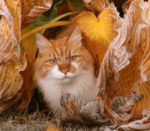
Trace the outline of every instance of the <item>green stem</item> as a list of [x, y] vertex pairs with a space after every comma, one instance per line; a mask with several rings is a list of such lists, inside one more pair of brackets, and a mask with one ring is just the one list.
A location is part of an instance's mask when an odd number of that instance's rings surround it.
[[80, 12], [78, 11], [72, 11], [74, 12], [69, 12], [61, 15], [55, 18], [51, 21], [49, 21], [51, 22], [47, 24], [40, 27], [36, 27], [38, 28], [32, 30], [21, 36], [20, 42], [21, 41], [27, 37], [33, 34], [42, 30], [43, 30], [42, 33], [42, 35], [47, 28], [59, 26], [71, 24], [71, 22], [69, 21], [65, 21], [55, 22], [59, 20], [60, 20], [60, 19], [70, 15], [72, 15]]
[[71, 24], [71, 21], [57, 21], [59, 22], [50, 23], [40, 27], [34, 29], [21, 36], [20, 42], [21, 41], [27, 37], [33, 34], [35, 34], [35, 33], [45, 29], [58, 26], [67, 25]]
[[72, 11], [74, 12], [69, 12], [61, 15], [55, 18], [51, 21], [51, 23], [55, 22], [61, 19], [62, 18], [66, 17], [67, 16], [79, 13], [81, 11]]

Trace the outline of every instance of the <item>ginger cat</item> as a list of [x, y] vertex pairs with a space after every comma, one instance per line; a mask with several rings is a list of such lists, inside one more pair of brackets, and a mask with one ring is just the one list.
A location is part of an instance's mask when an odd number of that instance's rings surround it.
[[39, 89], [42, 93], [47, 104], [48, 104], [49, 108], [53, 110], [53, 112], [56, 112], [61, 110], [60, 102], [61, 94], [64, 92], [68, 92], [73, 94], [79, 97], [86, 102], [96, 100], [97, 93], [98, 93], [97, 81], [94, 75], [94, 70], [93, 59], [89, 52], [88, 52], [82, 44], [82, 35], [80, 30], [79, 27], [76, 27], [72, 34], [67, 36], [57, 38], [56, 40], [48, 40], [40, 34], [36, 34], [36, 41], [39, 52], [38, 56], [35, 63], [35, 73], [34, 78], [37, 83], [39, 87]]

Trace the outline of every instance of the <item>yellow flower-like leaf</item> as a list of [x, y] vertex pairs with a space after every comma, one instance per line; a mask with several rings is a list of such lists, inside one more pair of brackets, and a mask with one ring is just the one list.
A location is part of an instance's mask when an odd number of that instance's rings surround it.
[[27, 0], [21, 0], [21, 15], [22, 13], [21, 24], [22, 22], [21, 28], [24, 29], [26, 27], [33, 21], [46, 11], [51, 8], [52, 4], [53, 1], [51, 0], [45, 0], [47, 1], [43, 0], [31, 0], [25, 1]]
[[85, 37], [86, 44], [86, 48], [90, 51], [93, 56], [94, 56], [95, 60], [97, 60], [101, 63], [102, 59], [103, 61], [104, 54], [105, 54], [107, 50], [109, 45], [114, 38], [115, 36], [116, 38], [117, 33], [114, 29], [114, 26], [109, 16], [110, 14], [109, 8], [106, 8], [103, 12], [96, 17], [92, 12], [86, 11], [85, 11], [81, 13], [77, 16], [76, 16], [74, 20], [74, 24], [77, 26], [79, 26]]
[[21, 25], [21, 4], [20, 0], [1, 0], [0, 5], [0, 17], [1, 15], [0, 24], [0, 63], [5, 63], [9, 61], [14, 61], [19, 59], [20, 53], [20, 43]]
[[18, 92], [21, 88], [23, 83], [23, 79], [20, 73], [18, 72], [24, 71], [27, 65], [27, 59], [26, 61], [25, 51], [21, 51], [20, 58], [18, 61], [13, 62], [9, 62], [6, 64], [1, 64], [0, 69], [0, 90], [1, 94], [0, 101], [0, 112], [1, 112], [5, 109], [14, 104], [14, 102], [16, 102], [17, 101], [7, 102], [10, 100], [16, 98], [17, 100], [22, 98], [20, 94], [18, 99], [18, 93], [17, 95]]

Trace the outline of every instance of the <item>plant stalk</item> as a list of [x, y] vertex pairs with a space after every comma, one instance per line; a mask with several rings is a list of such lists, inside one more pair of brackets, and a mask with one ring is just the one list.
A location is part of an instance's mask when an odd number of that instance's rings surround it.
[[21, 36], [20, 42], [21, 41], [27, 37], [35, 33], [48, 28], [60, 26], [67, 25], [71, 24], [71, 21], [57, 21], [59, 22], [50, 23], [45, 25], [32, 30], [25, 34]]

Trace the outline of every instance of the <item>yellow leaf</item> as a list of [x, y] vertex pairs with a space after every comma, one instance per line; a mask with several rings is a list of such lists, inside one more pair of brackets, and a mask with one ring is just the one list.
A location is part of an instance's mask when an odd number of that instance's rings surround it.
[[110, 43], [116, 37], [117, 33], [114, 29], [114, 26], [109, 16], [110, 15], [109, 8], [106, 8], [103, 12], [96, 17], [93, 13], [88, 11], [84, 11], [74, 18], [74, 24], [77, 26], [79, 26], [85, 37], [86, 48], [88, 49], [95, 59], [95, 61], [99, 61], [99, 63], [101, 63]]
[[21, 5], [20, 0], [1, 0], [0, 5], [0, 14], [1, 18], [0, 23], [0, 63], [5, 63], [11, 61], [15, 61], [19, 59], [20, 55], [20, 43], [21, 25]]
[[[0, 103], [0, 112], [1, 112], [5, 109], [9, 107], [10, 105], [14, 104], [13, 101], [10, 103], [8, 101], [15, 98], [16, 97], [18, 97], [17, 95], [18, 92], [21, 88], [23, 83], [23, 79], [20, 73], [18, 72], [24, 71], [27, 65], [27, 59], [26, 61], [25, 51], [21, 51], [20, 59], [17, 61], [13, 62], [9, 62], [6, 64], [1, 64], [0, 69], [0, 90], [1, 94]], [[20, 99], [22, 97], [20, 96], [19, 96]]]

